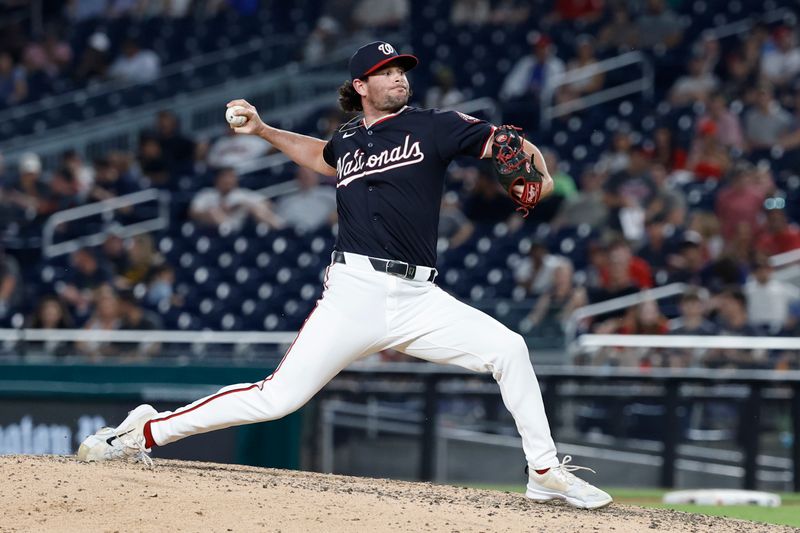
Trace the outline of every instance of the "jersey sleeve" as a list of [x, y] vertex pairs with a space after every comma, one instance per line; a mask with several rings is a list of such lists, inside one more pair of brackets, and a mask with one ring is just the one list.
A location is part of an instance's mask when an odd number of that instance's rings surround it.
[[470, 156], [480, 158], [484, 156], [491, 140], [495, 127], [488, 122], [457, 111], [445, 111], [433, 110], [435, 136], [440, 156], [444, 159], [448, 160], [460, 155]]
[[324, 147], [323, 152], [323, 158], [326, 163], [333, 168], [337, 168], [336, 161], [333, 144], [335, 139], [331, 138]]

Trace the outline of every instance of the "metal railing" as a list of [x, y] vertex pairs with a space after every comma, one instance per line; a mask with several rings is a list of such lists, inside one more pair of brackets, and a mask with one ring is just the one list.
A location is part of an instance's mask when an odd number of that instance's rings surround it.
[[[654, 75], [653, 68], [647, 56], [641, 52], [633, 51], [583, 67], [579, 68], [554, 76], [552, 83], [547, 85], [542, 92], [540, 99], [540, 126], [544, 129], [548, 129], [553, 119], [573, 112], [582, 110], [619, 98], [633, 94], [643, 93], [647, 99], [651, 99], [654, 83]], [[558, 104], [552, 104], [553, 96], [559, 88], [580, 81], [588, 79], [600, 74], [632, 66], [640, 64], [642, 71], [641, 77], [614, 87], [609, 87], [569, 101]]]
[[[155, 189], [145, 190], [90, 204], [57, 212], [48, 218], [43, 228], [43, 254], [47, 259], [70, 253], [84, 247], [98, 246], [104, 242], [110, 230], [122, 238], [127, 238], [137, 235], [165, 229], [169, 226], [169, 208], [170, 194], [166, 191]], [[56, 243], [55, 239], [58, 228], [63, 224], [95, 216], [102, 215], [104, 227], [101, 231]], [[158, 203], [158, 215], [154, 218], [125, 225], [114, 220], [113, 214], [118, 209], [130, 207], [154, 201]]]

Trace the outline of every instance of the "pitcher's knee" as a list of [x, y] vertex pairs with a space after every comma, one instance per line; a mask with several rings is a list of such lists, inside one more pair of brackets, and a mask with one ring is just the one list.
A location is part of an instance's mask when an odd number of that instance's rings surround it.
[[520, 363], [530, 363], [530, 354], [527, 346], [522, 336], [517, 333], [511, 332], [504, 336], [498, 347], [499, 349], [499, 358], [500, 366], [503, 367]]

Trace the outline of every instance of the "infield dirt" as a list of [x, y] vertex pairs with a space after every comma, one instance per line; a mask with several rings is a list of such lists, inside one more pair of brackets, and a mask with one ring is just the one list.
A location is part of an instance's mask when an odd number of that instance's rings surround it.
[[560, 503], [536, 504], [518, 494], [400, 481], [349, 477], [233, 465], [157, 460], [152, 470], [139, 463], [82, 464], [73, 457], [35, 456], [4, 456], [0, 458], [0, 532], [150, 532], [161, 531], [196, 532], [362, 532], [615, 532], [726, 533], [798, 531], [793, 528], [615, 504], [599, 511], [576, 510]]

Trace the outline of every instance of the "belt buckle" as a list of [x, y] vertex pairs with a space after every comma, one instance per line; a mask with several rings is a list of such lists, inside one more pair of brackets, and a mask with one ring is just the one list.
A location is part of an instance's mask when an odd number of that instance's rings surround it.
[[[406, 278], [408, 277], [410, 264], [400, 261], [388, 260], [386, 266], [386, 272], [399, 277]], [[405, 267], [405, 273], [395, 272], [389, 272], [389, 269], [394, 265], [401, 265]]]

